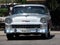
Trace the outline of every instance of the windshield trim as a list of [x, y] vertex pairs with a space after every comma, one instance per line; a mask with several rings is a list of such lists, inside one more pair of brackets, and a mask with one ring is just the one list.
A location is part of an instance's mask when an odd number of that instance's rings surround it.
[[[20, 8], [19, 7], [13, 7], [12, 14], [14, 14], [16, 14], [16, 13], [15, 13], [14, 13], [14, 9], [16, 8]], [[39, 14], [45, 14], [49, 12], [45, 11], [45, 13], [33, 12]], [[25, 6], [28, 7], [35, 7], [37, 6]], [[24, 13], [33, 13], [31, 12], [21, 12]], [[44, 7], [42, 7], [40, 8], [44, 8], [46, 10]], [[21, 13], [17, 13], [18, 15], [19, 14]], [[40, 6], [39, 6], [36, 7], [40, 7]]]

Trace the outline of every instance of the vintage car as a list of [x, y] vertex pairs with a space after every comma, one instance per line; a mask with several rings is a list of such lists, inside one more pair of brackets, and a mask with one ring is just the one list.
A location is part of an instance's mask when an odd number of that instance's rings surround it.
[[17, 37], [21, 35], [27, 35], [25, 36], [30, 35], [28, 36], [34, 35], [38, 35], [36, 36], [40, 35], [43, 36], [47, 38], [50, 36], [50, 30], [48, 29], [50, 29], [49, 25], [51, 25], [49, 23], [51, 19], [51, 17], [49, 11], [46, 6], [39, 4], [22, 4], [20, 5], [16, 5], [12, 8], [12, 12], [11, 15], [6, 17], [5, 22], [5, 31], [4, 32], [6, 33], [7, 39], [11, 39], [15, 37]]

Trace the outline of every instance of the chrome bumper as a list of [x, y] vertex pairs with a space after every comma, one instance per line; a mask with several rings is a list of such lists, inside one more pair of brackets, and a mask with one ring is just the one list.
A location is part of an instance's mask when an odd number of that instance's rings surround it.
[[9, 26], [6, 26], [5, 31], [7, 33], [47, 33], [48, 32], [47, 27], [46, 25], [13, 25]]
[[10, 30], [8, 29], [5, 30], [7, 34], [8, 33], [47, 33], [49, 31], [47, 29], [43, 29], [35, 28], [34, 29], [30, 28], [26, 29], [28, 28], [24, 29], [15, 28]]

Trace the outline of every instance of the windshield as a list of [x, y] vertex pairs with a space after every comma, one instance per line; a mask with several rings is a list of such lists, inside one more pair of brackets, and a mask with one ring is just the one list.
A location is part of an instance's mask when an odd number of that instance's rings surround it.
[[14, 7], [12, 13], [13, 14], [25, 13], [35, 13], [42, 14], [46, 14], [47, 12], [48, 11], [44, 8], [39, 6], [27, 6], [23, 7]]

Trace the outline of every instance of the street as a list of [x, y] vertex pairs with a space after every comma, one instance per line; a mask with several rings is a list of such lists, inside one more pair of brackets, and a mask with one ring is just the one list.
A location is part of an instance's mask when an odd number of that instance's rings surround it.
[[31, 36], [23, 37], [18, 38], [20, 39], [11, 40], [7, 40], [6, 36], [4, 35], [0, 35], [0, 45], [60, 45], [60, 34], [56, 33], [57, 34], [51, 34], [51, 37], [48, 39], [44, 39], [43, 37], [37, 36], [39, 37], [35, 36], [29, 37]]

